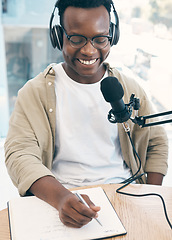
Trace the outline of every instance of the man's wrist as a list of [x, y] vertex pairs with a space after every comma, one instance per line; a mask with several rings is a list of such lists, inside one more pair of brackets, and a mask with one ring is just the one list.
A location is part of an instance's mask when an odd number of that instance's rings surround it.
[[62, 199], [66, 193], [67, 195], [69, 191], [69, 190], [64, 187], [57, 179], [51, 176], [45, 176], [41, 178], [34, 182], [29, 190], [29, 192], [30, 192], [39, 198], [45, 201], [57, 209], [58, 209], [58, 206], [61, 198]]
[[149, 184], [158, 185], [162, 185], [164, 175], [160, 173], [152, 172], [148, 172], [147, 175], [147, 182], [145, 183]]

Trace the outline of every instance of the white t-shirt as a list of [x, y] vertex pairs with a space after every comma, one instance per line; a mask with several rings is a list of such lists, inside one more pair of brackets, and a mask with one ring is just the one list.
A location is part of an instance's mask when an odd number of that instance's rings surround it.
[[[109, 103], [107, 103], [104, 99], [100, 89], [100, 81], [92, 84], [85, 84], [79, 83], [69, 78], [62, 67], [62, 63], [53, 66], [56, 74], [55, 89], [57, 98], [56, 107], [56, 149], [57, 153], [55, 157], [54, 156], [52, 171], [58, 180], [67, 188], [97, 184], [118, 183], [131, 176], [130, 170], [125, 166], [122, 157], [118, 134], [117, 124], [110, 123], [107, 118], [108, 113], [111, 108]], [[103, 78], [107, 76], [107, 72], [106, 74]]]

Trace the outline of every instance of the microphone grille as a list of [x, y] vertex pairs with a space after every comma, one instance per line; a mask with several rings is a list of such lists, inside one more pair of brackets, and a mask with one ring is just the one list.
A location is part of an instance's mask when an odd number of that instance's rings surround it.
[[114, 102], [120, 100], [124, 95], [124, 91], [122, 86], [116, 77], [107, 77], [103, 79], [100, 84], [101, 86], [100, 88], [102, 93], [104, 97], [107, 102]]

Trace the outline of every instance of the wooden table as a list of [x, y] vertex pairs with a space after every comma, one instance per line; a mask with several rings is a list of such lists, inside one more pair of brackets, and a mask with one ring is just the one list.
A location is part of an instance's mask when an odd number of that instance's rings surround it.
[[[172, 230], [169, 226], [166, 220], [163, 209], [161, 199], [155, 196], [143, 197], [135, 197], [127, 196], [116, 193], [116, 189], [122, 185], [114, 184], [108, 185], [99, 185], [104, 189], [107, 194], [117, 213], [127, 231], [127, 235], [108, 239], [123, 240], [172, 240]], [[147, 185], [132, 184], [123, 189], [122, 191], [138, 194], [141, 193], [148, 193], [152, 192], [161, 194], [165, 201], [169, 218], [172, 223], [172, 188], [170, 187]], [[10, 234], [8, 222], [8, 213], [7, 209], [3, 209], [5, 210], [0, 211], [0, 240], [10, 240]]]

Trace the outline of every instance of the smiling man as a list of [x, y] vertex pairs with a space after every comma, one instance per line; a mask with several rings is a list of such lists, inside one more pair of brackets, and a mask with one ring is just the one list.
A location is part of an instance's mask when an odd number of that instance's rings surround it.
[[[139, 169], [129, 140], [121, 124], [112, 124], [106, 119], [110, 106], [104, 99], [100, 89], [100, 81], [107, 76], [114, 76], [118, 78], [124, 89], [124, 101], [128, 103], [132, 92], [140, 99], [141, 105], [139, 111], [140, 116], [152, 113], [151, 104], [142, 88], [133, 80], [128, 78], [105, 62], [112, 46], [117, 44], [119, 37], [118, 17], [111, 0], [59, 0], [56, 4], [50, 20], [50, 35], [53, 47], [57, 47], [63, 52], [64, 62], [48, 66], [46, 70], [28, 82], [19, 92], [14, 111], [11, 117], [8, 135], [5, 143], [6, 163], [9, 173], [14, 183], [18, 187], [20, 195], [33, 194], [55, 207], [59, 212], [61, 221], [68, 226], [75, 227], [81, 227], [98, 216], [99, 207], [94, 205], [87, 196], [83, 196], [90, 207], [86, 207], [68, 189], [74, 187], [112, 183], [120, 183], [132, 176]], [[145, 172], [147, 176], [141, 182], [152, 184], [162, 184], [162, 180], [167, 170], [167, 162], [168, 148], [166, 135], [162, 127], [151, 127], [142, 129], [130, 121], [131, 137], [141, 159], [141, 173]], [[59, 8], [60, 25], [51, 26], [56, 8]], [[112, 7], [116, 18], [116, 24], [112, 23], [110, 13]]]
[[63, 64], [63, 67], [68, 76], [74, 80], [80, 83], [84, 83], [89, 84], [98, 82], [104, 76], [106, 68], [103, 64], [109, 53], [110, 49], [110, 41], [109, 30], [110, 26], [109, 15], [105, 7], [101, 6], [96, 8], [86, 9], [70, 7], [67, 8], [64, 15], [64, 25], [63, 27], [65, 32], [63, 42], [63, 54], [65, 61]]

